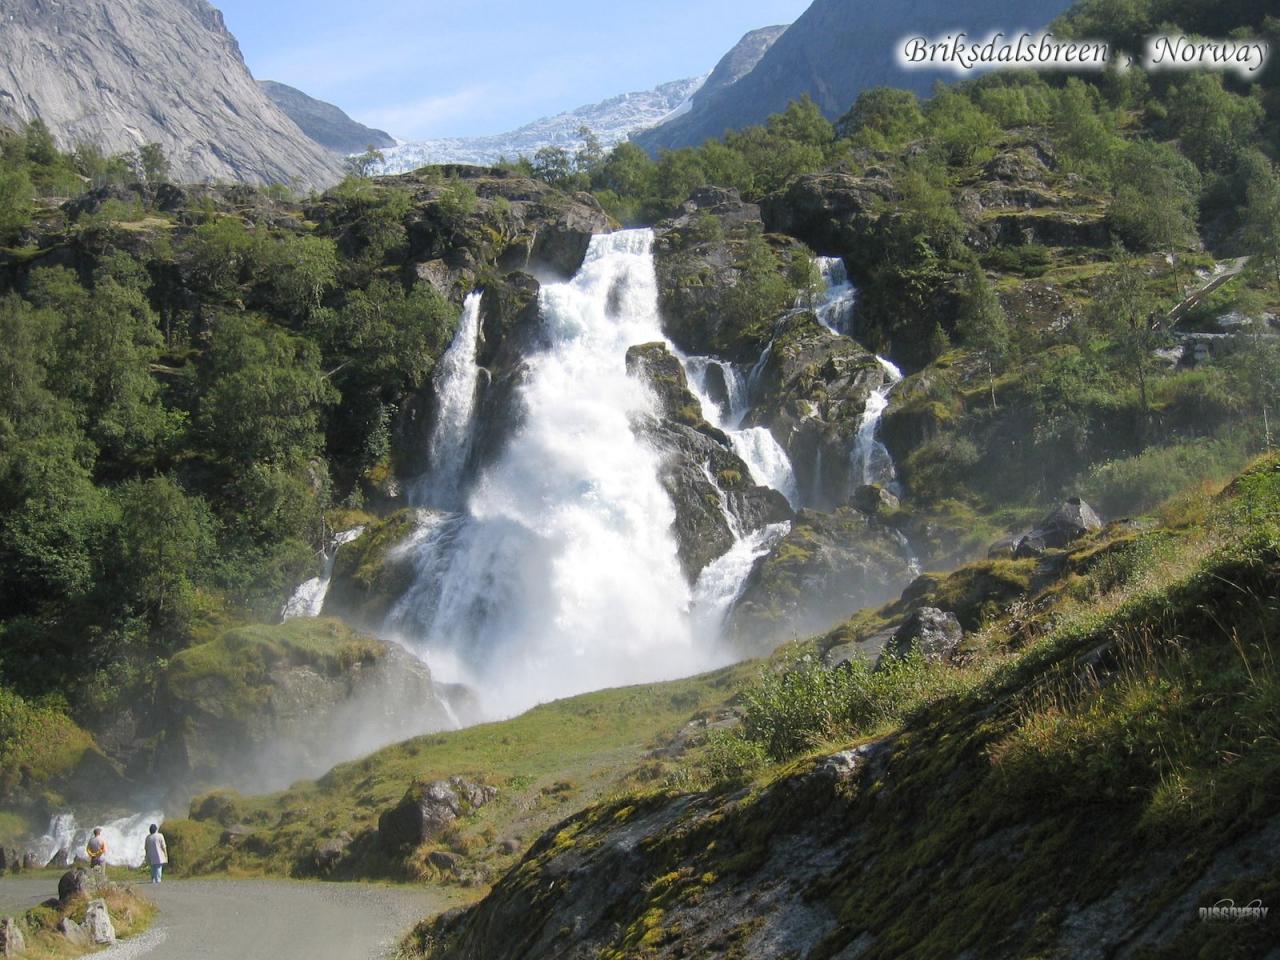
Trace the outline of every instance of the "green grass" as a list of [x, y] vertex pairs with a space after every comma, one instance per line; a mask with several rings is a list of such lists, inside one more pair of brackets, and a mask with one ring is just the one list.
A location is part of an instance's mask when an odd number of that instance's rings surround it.
[[[692, 717], [724, 704], [753, 668], [742, 665], [692, 679], [602, 691], [540, 706], [511, 720], [413, 739], [336, 768], [318, 780], [301, 782], [280, 793], [258, 798], [221, 792], [192, 802], [192, 819], [165, 824], [176, 869], [186, 873], [306, 875], [315, 871], [310, 858], [317, 841], [346, 833], [354, 838], [350, 855], [336, 875], [408, 880], [425, 850], [406, 861], [385, 858], [373, 840], [379, 814], [399, 801], [410, 783], [460, 775], [498, 787], [499, 799], [468, 820], [442, 842], [469, 863], [494, 869], [508, 865], [515, 857], [498, 849], [497, 842], [514, 835], [528, 839], [579, 807], [647, 779], [661, 779], [668, 771], [663, 762], [644, 756]], [[227, 843], [221, 839], [229, 827], [241, 834]]]

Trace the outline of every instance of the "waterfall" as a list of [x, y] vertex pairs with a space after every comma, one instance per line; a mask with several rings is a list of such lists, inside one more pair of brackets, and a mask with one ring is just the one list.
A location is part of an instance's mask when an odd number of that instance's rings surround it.
[[814, 312], [818, 320], [827, 330], [839, 335], [849, 335], [852, 317], [858, 292], [848, 277], [842, 258], [819, 257], [815, 262], [826, 286], [821, 299], [814, 305]]
[[358, 526], [351, 529], [337, 533], [325, 553], [323, 572], [321, 576], [309, 579], [301, 584], [283, 607], [280, 616], [281, 622], [298, 617], [317, 617], [321, 614], [333, 573], [337, 552], [340, 547], [358, 538], [364, 532], [365, 526]]
[[462, 482], [471, 448], [478, 373], [477, 358], [480, 310], [482, 293], [477, 291], [467, 295], [456, 333], [441, 361], [433, 381], [436, 404], [429, 444], [429, 465], [427, 473], [418, 481], [411, 493], [415, 503], [453, 509], [459, 505]]
[[648, 387], [625, 374], [625, 352], [631, 345], [662, 340], [650, 230], [628, 230], [592, 238], [582, 267], [571, 281], [541, 288], [540, 309], [547, 347], [528, 359], [528, 372], [518, 394], [526, 415], [497, 460], [472, 482], [462, 515], [452, 520], [434, 519], [411, 546], [418, 580], [389, 616], [385, 629], [419, 652], [439, 674], [449, 665], [479, 692], [490, 715], [508, 714], [545, 700], [604, 687], [686, 676], [713, 665], [712, 651], [696, 643], [689, 617], [690, 589], [683, 577], [671, 528], [676, 513], [660, 481], [660, 455], [631, 429], [633, 420], [656, 412]]
[[[746, 463], [754, 483], [772, 488], [783, 494], [793, 509], [799, 508], [799, 492], [790, 460], [785, 451], [766, 427], [741, 428], [741, 423], [749, 411], [748, 382], [733, 364], [710, 357], [700, 356], [683, 356], [676, 352], [685, 368], [691, 390], [699, 401], [704, 418], [728, 434], [735, 453]], [[711, 368], [717, 368], [723, 376], [728, 400], [728, 409], [710, 399], [707, 380]], [[768, 352], [768, 348], [756, 366], [760, 366]]]
[[890, 453], [877, 438], [877, 432], [884, 412], [888, 405], [888, 397], [891, 390], [902, 378], [901, 371], [887, 359], [877, 356], [877, 360], [884, 371], [885, 379], [881, 386], [872, 391], [867, 400], [851, 454], [851, 475], [856, 483], [888, 485], [896, 479], [896, 472]]
[[783, 522], [765, 526], [736, 540], [731, 548], [701, 571], [693, 589], [691, 607], [696, 635], [714, 640], [718, 639], [725, 620], [737, 601], [756, 562], [769, 551], [790, 529], [790, 523]]
[[[144, 844], [151, 823], [163, 823], [163, 813], [153, 812], [132, 815], [100, 824], [108, 849], [106, 861], [110, 866], [140, 867], [144, 858]], [[56, 855], [65, 850], [73, 862], [76, 858], [87, 859], [85, 848], [93, 829], [79, 826], [73, 813], [60, 813], [52, 817], [46, 834], [27, 846], [35, 854], [41, 866], [48, 864]]]

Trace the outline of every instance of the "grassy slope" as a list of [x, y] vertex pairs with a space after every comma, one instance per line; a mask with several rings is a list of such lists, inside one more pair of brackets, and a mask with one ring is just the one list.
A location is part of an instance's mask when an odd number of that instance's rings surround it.
[[[302, 782], [279, 794], [248, 798], [222, 792], [193, 802], [193, 819], [165, 824], [176, 867], [185, 872], [309, 874], [315, 871], [312, 855], [317, 841], [347, 833], [354, 837], [350, 855], [338, 867], [335, 875], [402, 879], [420, 874], [429, 846], [407, 865], [387, 859], [378, 851], [373, 836], [379, 814], [400, 800], [410, 783], [460, 775], [496, 786], [500, 797], [442, 840], [438, 848], [454, 850], [469, 866], [502, 870], [516, 858], [499, 846], [502, 839], [531, 838], [562, 817], [644, 778], [665, 776], [662, 762], [646, 760], [646, 753], [696, 715], [720, 707], [749, 674], [751, 667], [738, 666], [693, 679], [597, 692], [541, 706], [510, 720], [414, 739], [337, 768], [315, 782]], [[241, 835], [222, 842], [228, 827]]]
[[[1260, 957], [1275, 927], [1199, 924], [1195, 909], [1231, 896], [1238, 904], [1280, 896], [1280, 865], [1273, 839], [1280, 833], [1280, 676], [1275, 672], [1280, 606], [1280, 460], [1262, 461], [1221, 499], [1188, 498], [1166, 510], [1164, 528], [1125, 537], [1112, 532], [1067, 554], [1059, 576], [1028, 603], [1016, 603], [967, 640], [967, 682], [925, 699], [902, 722], [832, 731], [814, 755], [872, 738], [886, 745], [882, 756], [845, 789], [810, 775], [812, 759], [767, 768], [743, 789], [714, 789], [689, 803], [661, 790], [592, 808], [547, 835], [478, 908], [461, 919], [422, 926], [410, 944], [433, 957], [559, 956], [570, 947], [626, 958], [780, 955], [763, 938], [787, 918], [752, 906], [746, 894], [786, 879], [779, 904], [803, 902], [818, 927], [804, 932], [806, 957], [831, 958], [859, 939], [862, 957], [1080, 956], [1136, 937], [1139, 957]], [[608, 916], [564, 927], [607, 874], [612, 886]], [[633, 854], [620, 871], [612, 843], [624, 824]], [[519, 917], [522, 943], [497, 935]], [[550, 875], [570, 882], [548, 886]]]

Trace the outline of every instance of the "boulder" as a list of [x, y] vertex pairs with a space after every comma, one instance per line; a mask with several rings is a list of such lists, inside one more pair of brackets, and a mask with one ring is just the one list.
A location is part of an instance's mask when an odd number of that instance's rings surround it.
[[851, 506], [864, 513], [874, 515], [886, 510], [896, 510], [900, 504], [898, 497], [886, 488], [878, 484], [865, 484], [857, 487], [850, 500]]
[[456, 776], [447, 780], [439, 780], [428, 783], [414, 783], [396, 806], [380, 815], [377, 839], [384, 850], [391, 853], [426, 842], [437, 837], [455, 820], [491, 802], [497, 795], [497, 788], [472, 782]]
[[116, 942], [116, 934], [105, 899], [94, 899], [87, 905], [83, 927], [90, 942], [96, 945], [108, 945]]
[[884, 650], [892, 656], [905, 657], [913, 650], [919, 650], [926, 660], [937, 661], [949, 660], [955, 648], [963, 638], [964, 632], [954, 613], [946, 612], [933, 607], [921, 607], [913, 612], [895, 632]]
[[1013, 558], [1016, 553], [1020, 538], [1013, 536], [1008, 536], [996, 541], [989, 546], [987, 553], [988, 559], [1004, 559]]
[[323, 841], [317, 845], [313, 853], [313, 861], [317, 869], [327, 874], [338, 864], [352, 840], [351, 835], [342, 832], [338, 837]]
[[1034, 531], [1019, 538], [1013, 553], [1015, 559], [1037, 558], [1043, 556], [1047, 548], [1045, 537], [1040, 531]]
[[1043, 538], [1046, 546], [1055, 548], [1064, 547], [1086, 535], [1101, 529], [1102, 523], [1099, 517], [1088, 504], [1078, 497], [1071, 497], [1042, 520], [1037, 531]]
[[58, 850], [48, 862], [45, 867], [70, 867], [74, 865], [75, 859], [72, 851], [65, 847]]
[[58, 883], [58, 900], [64, 904], [78, 896], [91, 896], [101, 887], [105, 880], [105, 872], [101, 872], [101, 868], [86, 868], [78, 867], [69, 870], [60, 877]]
[[26, 949], [25, 937], [13, 918], [7, 917], [0, 920], [0, 957], [14, 957], [25, 953]]
[[22, 861], [22, 866], [24, 870], [34, 870], [39, 869], [44, 866], [35, 852], [31, 851], [27, 851], [23, 854]]
[[57, 929], [74, 947], [88, 947], [90, 942], [87, 930], [70, 917], [64, 917], [58, 922]]

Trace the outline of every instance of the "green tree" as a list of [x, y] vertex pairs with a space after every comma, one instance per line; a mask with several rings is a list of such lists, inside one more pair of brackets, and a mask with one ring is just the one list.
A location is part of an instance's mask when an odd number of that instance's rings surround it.
[[957, 331], [965, 344], [977, 351], [985, 366], [988, 376], [992, 408], [997, 409], [995, 382], [996, 373], [1001, 369], [1010, 351], [1010, 334], [1003, 307], [976, 258], [970, 262], [965, 278], [962, 303], [957, 322]]
[[325, 295], [337, 282], [338, 258], [336, 244], [330, 238], [308, 235], [290, 235], [264, 247], [262, 259], [274, 295], [273, 299], [279, 309], [288, 314], [306, 316], [320, 306]]
[[214, 546], [212, 515], [203, 500], [189, 496], [167, 476], [148, 479], [127, 481], [113, 492], [120, 514], [117, 536], [119, 559], [113, 574], [122, 587], [148, 614], [154, 623], [163, 624], [179, 619], [190, 605], [194, 585], [202, 580]]
[[171, 173], [171, 164], [161, 145], [157, 143], [148, 143], [139, 148], [137, 153], [141, 180], [149, 185], [153, 185], [167, 181]]
[[339, 398], [320, 366], [320, 353], [315, 344], [250, 315], [223, 314], [213, 327], [197, 423], [207, 448], [223, 460], [234, 464], [295, 462], [315, 454], [321, 446], [320, 428], [322, 411]]
[[1122, 256], [1117, 258], [1117, 265], [1101, 279], [1091, 309], [1094, 325], [1110, 333], [1119, 365], [1139, 390], [1139, 439], [1144, 442], [1150, 414], [1148, 383], [1155, 361], [1154, 351], [1166, 342], [1167, 332], [1164, 327], [1164, 314], [1152, 301], [1145, 288], [1145, 279], [1140, 262]]
[[1098, 89], [1073, 76], [1059, 92], [1051, 130], [1053, 141], [1067, 167], [1078, 172], [1104, 180], [1112, 167], [1112, 158], [1123, 143], [1115, 132], [1114, 121], [1102, 100]]
[[1246, 204], [1242, 213], [1245, 226], [1246, 242], [1264, 267], [1273, 277], [1278, 291], [1280, 291], [1280, 177], [1268, 159], [1260, 153], [1255, 152], [1247, 156], [1244, 163], [1246, 182]]
[[533, 176], [553, 186], [563, 184], [573, 175], [573, 160], [568, 151], [559, 146], [543, 146], [535, 152], [532, 162]]
[[952, 165], [965, 165], [979, 161], [990, 154], [992, 144], [999, 134], [999, 128], [991, 117], [978, 108], [968, 97], [949, 88], [941, 88], [927, 105], [925, 111], [931, 137], [938, 145], [944, 158]]
[[926, 121], [914, 92], [885, 87], [877, 87], [860, 93], [852, 108], [837, 121], [836, 130], [841, 138], [861, 137], [874, 147], [885, 150], [897, 147], [922, 133]]
[[349, 176], [361, 179], [367, 179], [372, 176], [374, 172], [385, 160], [384, 154], [370, 144], [364, 153], [347, 157], [344, 161], [344, 166]]
[[1183, 150], [1201, 169], [1226, 173], [1234, 169], [1240, 153], [1251, 143], [1265, 115], [1261, 101], [1254, 96], [1241, 96], [1224, 89], [1221, 74], [1205, 72], [1190, 73], [1169, 95], [1168, 120], [1170, 131], [1178, 138]]
[[34, 188], [25, 169], [20, 168], [11, 170], [0, 169], [0, 242], [7, 242], [11, 240], [31, 223]]
[[1112, 178], [1113, 195], [1109, 209], [1110, 222], [1127, 242], [1138, 249], [1163, 251], [1172, 259], [1177, 252], [1195, 239], [1197, 206], [1200, 178], [1195, 166], [1172, 146], [1149, 140], [1138, 140], [1126, 146]]

